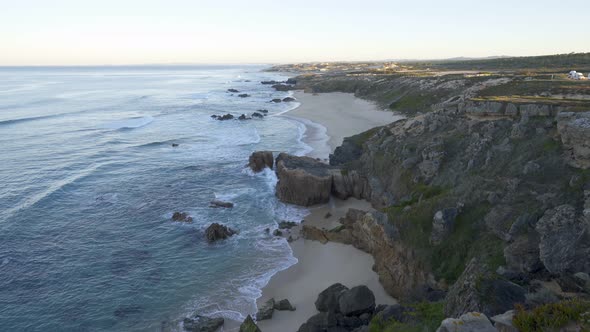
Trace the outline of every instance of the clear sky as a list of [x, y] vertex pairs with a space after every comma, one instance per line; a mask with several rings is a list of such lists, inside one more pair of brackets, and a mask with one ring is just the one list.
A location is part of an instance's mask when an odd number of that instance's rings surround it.
[[461, 56], [518, 55], [533, 55], [590, 51], [590, 0], [537, 0], [451, 1], [309, 0], [273, 1], [265, 0], [0, 0], [0, 65], [76, 65], [164, 63], [263, 63], [348, 60], [370, 60], [412, 58], [441, 58]]

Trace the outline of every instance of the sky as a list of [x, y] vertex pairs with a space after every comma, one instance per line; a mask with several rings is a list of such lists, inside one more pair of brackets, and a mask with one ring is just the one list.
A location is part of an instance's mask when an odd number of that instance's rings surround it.
[[476, 57], [503, 55], [538, 55], [590, 51], [590, 0], [540, 0], [450, 1], [418, 0], [408, 1], [354, 0], [294, 0], [290, 1], [268, 0], [91, 0], [0, 0], [0, 65], [102, 65], [200, 63], [283, 63], [317, 61], [351, 61], [401, 59], [431, 59], [463, 56]]

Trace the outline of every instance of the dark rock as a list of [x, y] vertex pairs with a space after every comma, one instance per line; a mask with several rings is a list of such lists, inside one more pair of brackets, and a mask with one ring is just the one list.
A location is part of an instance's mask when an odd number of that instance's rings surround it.
[[273, 80], [269, 80], [267, 81], [261, 81], [261, 84], [268, 85], [270, 85], [279, 84], [283, 82]]
[[264, 117], [261, 113], [255, 112], [253, 113], [252, 113], [251, 117], [254, 118], [262, 118]]
[[321, 312], [340, 312], [339, 301], [339, 297], [349, 288], [339, 283], [337, 283], [332, 285], [323, 291], [319, 294], [315, 304], [316, 309]]
[[336, 327], [330, 327], [325, 331], [328, 332], [349, 332], [349, 330], [343, 327], [339, 326], [334, 326]]
[[249, 161], [248, 165], [252, 171], [256, 173], [261, 172], [264, 168], [269, 167], [267, 168], [273, 169], [274, 162], [273, 157], [273, 153], [270, 151], [257, 151], [250, 154]]
[[286, 221], [280, 221], [278, 225], [279, 229], [290, 229], [298, 225], [296, 222]]
[[326, 328], [337, 326], [337, 317], [335, 313], [329, 312], [321, 312], [317, 314], [308, 319], [307, 323], [313, 326], [319, 327], [323, 329], [328, 329]]
[[211, 118], [216, 119], [218, 116], [219, 115], [211, 115]]
[[309, 157], [299, 157], [281, 153], [276, 159], [276, 173], [278, 178], [278, 182], [276, 188], [276, 195], [282, 202], [304, 206], [309, 206], [317, 204], [327, 203], [330, 197], [332, 186], [332, 176], [328, 166]]
[[248, 94], [239, 94], [238, 97], [243, 98], [250, 97], [250, 95]]
[[274, 307], [275, 310], [284, 311], [294, 311], [297, 309], [293, 306], [292, 306], [288, 299], [282, 299], [281, 301], [275, 302]]
[[273, 315], [274, 311], [275, 303], [274, 299], [270, 299], [261, 306], [258, 309], [256, 316], [257, 321], [265, 320], [267, 319], [271, 319]]
[[213, 223], [206, 229], [205, 234], [207, 239], [210, 243], [218, 240], [227, 239], [227, 238], [236, 234], [236, 231], [226, 226], [217, 223]]
[[183, 212], [174, 212], [172, 216], [172, 220], [175, 221], [182, 222], [191, 223], [193, 222], [193, 218], [188, 215], [187, 213]]
[[197, 315], [193, 318], [185, 318], [183, 321], [183, 326], [184, 330], [194, 332], [214, 332], [224, 324], [224, 318], [211, 318]]
[[524, 304], [526, 300], [525, 295], [526, 292], [524, 288], [514, 283], [505, 280], [497, 279], [487, 279], [480, 281], [479, 287], [481, 304], [483, 313], [489, 316], [494, 316], [505, 312], [514, 308], [515, 304]]
[[269, 111], [265, 109], [260, 109], [256, 111], [262, 113], [264, 114], [267, 114]]
[[369, 332], [369, 328], [368, 325], [364, 325], [364, 326], [359, 327], [353, 330], [352, 332]]
[[370, 323], [372, 317], [370, 313], [364, 313], [359, 316], [358, 316], [361, 321], [366, 325]]
[[330, 218], [332, 215], [330, 212], [327, 212], [324, 217], [326, 219]]
[[282, 101], [285, 102], [292, 102], [296, 100], [295, 98], [289, 97], [285, 97], [287, 98], [283, 98]]
[[279, 229], [277, 229], [273, 231], [273, 235], [278, 237], [283, 236], [282, 230], [281, 232]]
[[347, 316], [356, 316], [360, 315], [364, 313], [372, 313], [375, 308], [375, 298], [373, 293], [368, 287], [363, 285], [364, 286], [357, 286], [345, 291], [340, 295], [338, 300], [340, 312]]
[[295, 80], [297, 79], [292, 78], [290, 78], [284, 83], [289, 84], [295, 85], [297, 81]]
[[395, 304], [393, 305], [389, 305], [385, 306], [382, 310], [375, 314], [375, 317], [379, 318], [381, 321], [386, 322], [391, 320], [395, 320], [399, 322], [405, 322], [406, 318], [404, 314], [407, 309], [399, 304]]
[[216, 208], [233, 208], [234, 204], [230, 202], [227, 202], [215, 199], [211, 201], [209, 207]]
[[233, 93], [238, 93], [239, 91], [239, 90], [231, 88], [226, 91]]
[[325, 329], [323, 329], [319, 327], [308, 323], [303, 323], [297, 331], [298, 332], [325, 332]]
[[177, 147], [180, 145], [177, 143], [172, 143], [171, 146], [173, 147]]
[[539, 238], [536, 232], [532, 231], [529, 234], [523, 235], [516, 238], [508, 245], [504, 249], [504, 256], [509, 269], [522, 273], [533, 273], [543, 269], [543, 264], [539, 257]]
[[265, 233], [270, 233], [270, 228], [265, 228], [264, 232], [265, 230]]
[[233, 115], [228, 113], [228, 114], [223, 115], [221, 116], [217, 116], [217, 118], [216, 119], [221, 121], [234, 119], [234, 116]]
[[261, 332], [260, 328], [257, 326], [250, 315], [248, 315], [246, 319], [244, 321], [240, 326], [239, 332]]
[[584, 280], [581, 280], [569, 274], [565, 274], [560, 276], [556, 281], [564, 292], [580, 293], [585, 291], [586, 283]]
[[248, 117], [244, 114], [243, 114], [239, 116], [238, 119], [239, 120], [247, 120], [252, 119]]
[[345, 316], [341, 314], [337, 316], [337, 325], [343, 327], [350, 329], [353, 329], [361, 326], [364, 325], [362, 320], [358, 317], [354, 316]]
[[283, 101], [279, 98], [274, 98], [276, 99], [272, 99], [271, 102], [278, 103], [282, 102]]
[[276, 84], [272, 86], [275, 90], [280, 91], [288, 91], [293, 89], [293, 87], [289, 85], [283, 84]]

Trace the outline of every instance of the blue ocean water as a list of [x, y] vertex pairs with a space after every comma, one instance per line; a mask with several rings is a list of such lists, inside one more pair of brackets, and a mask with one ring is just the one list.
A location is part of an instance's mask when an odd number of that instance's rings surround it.
[[[251, 151], [264, 149], [302, 154], [310, 149], [300, 140], [304, 129], [301, 124], [279, 115], [294, 107], [297, 103], [268, 103], [273, 98], [285, 98], [289, 93], [277, 91], [259, 81], [286, 79], [278, 74], [263, 72], [263, 66], [153, 66], [149, 67], [0, 68], [0, 327], [15, 331], [159, 331], [162, 326], [195, 312], [242, 320], [246, 314], [255, 312], [255, 301], [262, 287], [274, 273], [295, 263], [286, 240], [271, 237], [263, 231], [280, 220], [300, 220], [305, 211], [281, 204], [274, 196], [275, 174], [269, 172], [253, 175], [244, 168]], [[240, 231], [239, 235], [211, 246], [203, 239], [203, 231], [211, 222], [220, 222]], [[251, 113], [259, 109], [269, 109], [268, 117], [247, 121], [215, 121], [210, 115]], [[207, 204], [216, 197], [236, 203], [234, 209], [211, 209]], [[191, 225], [170, 221], [174, 211], [188, 212], [195, 219]], [[240, 98], [227, 92], [230, 87], [249, 94], [250, 98]]]

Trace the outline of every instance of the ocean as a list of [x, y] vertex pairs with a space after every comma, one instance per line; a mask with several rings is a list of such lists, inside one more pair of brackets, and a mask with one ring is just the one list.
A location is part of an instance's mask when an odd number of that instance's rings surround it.
[[[296, 263], [286, 240], [268, 235], [264, 228], [274, 228], [280, 220], [300, 221], [308, 211], [280, 203], [274, 196], [275, 175], [271, 170], [253, 175], [246, 167], [249, 155], [256, 150], [282, 151], [302, 155], [311, 150], [302, 140], [305, 130], [304, 124], [280, 115], [296, 107], [298, 103], [271, 103], [270, 99], [288, 97], [289, 93], [276, 91], [260, 81], [286, 79], [282, 74], [263, 72], [264, 66], [245, 66], [34, 67], [0, 69], [0, 326], [11, 331], [155, 331], [195, 312], [238, 320], [256, 311], [255, 299], [273, 274]], [[239, 230], [239, 234], [227, 240], [208, 245], [203, 230], [214, 221]], [[262, 119], [218, 121], [210, 117], [215, 114], [250, 114], [260, 109], [268, 109], [268, 115]], [[174, 211], [187, 212], [194, 218], [192, 225], [170, 221]], [[207, 204], [215, 198], [234, 202], [233, 209], [210, 209]], [[230, 87], [252, 96], [244, 99], [226, 91]]]

